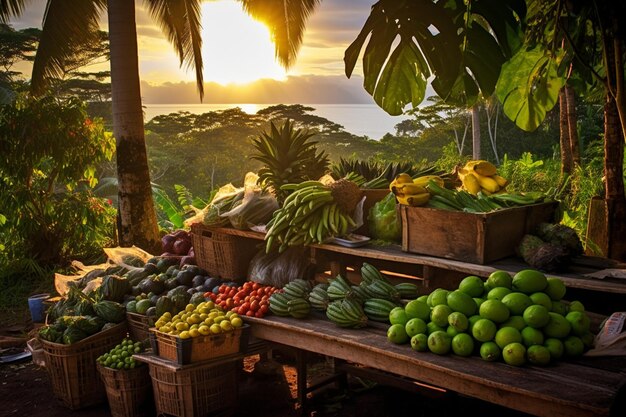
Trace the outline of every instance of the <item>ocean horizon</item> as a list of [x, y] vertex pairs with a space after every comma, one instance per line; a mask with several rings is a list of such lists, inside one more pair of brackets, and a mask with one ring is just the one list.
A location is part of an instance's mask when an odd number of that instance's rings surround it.
[[[311, 113], [343, 126], [346, 131], [358, 136], [366, 136], [371, 139], [379, 140], [387, 133], [395, 133], [395, 125], [408, 117], [406, 116], [391, 116], [374, 104], [302, 104], [305, 106], [315, 108]], [[184, 111], [196, 114], [239, 107], [246, 113], [253, 114], [262, 109], [276, 104], [270, 103], [266, 104], [246, 103], [232, 104], [143, 104], [147, 122], [156, 116]]]

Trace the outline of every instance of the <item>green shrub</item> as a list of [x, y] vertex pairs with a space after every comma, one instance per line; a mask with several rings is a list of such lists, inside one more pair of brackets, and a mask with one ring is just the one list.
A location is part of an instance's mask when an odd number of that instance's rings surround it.
[[0, 269], [15, 271], [13, 266], [31, 259], [44, 268], [67, 264], [70, 260], [95, 258], [101, 254], [103, 245], [110, 243], [115, 228], [115, 210], [106, 200], [93, 196], [92, 188], [97, 182], [95, 175], [97, 164], [112, 157], [114, 146], [112, 135], [105, 132], [100, 121], [88, 119], [83, 103], [74, 98], [64, 101], [51, 97], [38, 99], [18, 97], [15, 101], [0, 108], [0, 209], [5, 221], [0, 226], [0, 244], [4, 247], [0, 253]]

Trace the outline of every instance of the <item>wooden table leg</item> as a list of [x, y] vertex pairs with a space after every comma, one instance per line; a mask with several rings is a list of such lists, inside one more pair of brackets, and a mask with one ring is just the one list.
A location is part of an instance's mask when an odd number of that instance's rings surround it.
[[305, 413], [304, 412], [306, 406], [307, 394], [308, 391], [307, 386], [307, 351], [299, 349], [295, 349], [296, 360], [297, 378], [297, 398], [301, 413]]
[[339, 260], [333, 260], [330, 262], [331, 270], [331, 275], [333, 278], [340, 274], [343, 278], [347, 276], [347, 271], [346, 264], [343, 262]]

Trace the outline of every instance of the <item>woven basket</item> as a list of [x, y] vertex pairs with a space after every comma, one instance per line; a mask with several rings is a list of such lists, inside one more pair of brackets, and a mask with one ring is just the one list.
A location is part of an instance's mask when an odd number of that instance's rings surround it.
[[128, 327], [128, 331], [131, 339], [136, 342], [146, 342], [149, 338], [149, 328], [154, 326], [155, 318], [142, 314], [127, 312], [126, 311], [126, 315]]
[[240, 281], [246, 280], [250, 262], [258, 250], [257, 245], [259, 243], [246, 238], [218, 232], [215, 228], [211, 228], [195, 222], [191, 227], [193, 246], [197, 265], [208, 272], [212, 276], [218, 277], [225, 280]]
[[218, 358], [240, 352], [247, 347], [249, 325], [244, 325], [243, 327], [237, 328], [232, 331], [186, 339], [182, 339], [174, 335], [167, 334], [152, 328], [156, 344], [156, 348], [152, 350], [161, 357], [172, 361], [180, 365], [184, 365]]
[[106, 402], [106, 393], [96, 366], [96, 359], [113, 348], [127, 336], [127, 327], [125, 321], [109, 329], [102, 331], [71, 345], [59, 344], [40, 339], [44, 351], [46, 367], [49, 375], [54, 395], [66, 406], [71, 409], [78, 409]]
[[190, 365], [177, 370], [173, 370], [157, 364], [150, 363], [149, 366], [157, 411], [157, 415], [170, 415], [180, 417], [191, 417], [213, 415], [229, 415], [234, 411], [237, 400], [238, 361], [216, 362], [212, 362]]
[[141, 417], [154, 415], [154, 404], [151, 380], [148, 367], [144, 365], [128, 370], [119, 370], [108, 368], [98, 364], [97, 368], [105, 387], [106, 392], [112, 417]]

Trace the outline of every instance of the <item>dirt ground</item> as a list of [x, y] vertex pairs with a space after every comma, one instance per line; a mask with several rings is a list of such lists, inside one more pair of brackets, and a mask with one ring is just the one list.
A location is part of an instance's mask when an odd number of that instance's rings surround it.
[[[458, 396], [452, 393], [441, 394], [427, 390], [418, 392], [405, 390], [348, 375], [347, 386], [341, 388], [333, 384], [327, 385], [310, 394], [305, 408], [298, 407], [295, 360], [289, 352], [274, 351], [270, 359], [261, 361], [258, 355], [247, 357], [244, 361], [239, 377], [237, 406], [231, 417], [294, 417], [299, 416], [322, 417], [381, 417], [460, 416], [478, 413], [482, 416], [519, 417], [523, 415], [481, 401]], [[107, 403], [79, 410], [70, 411], [54, 397], [47, 372], [27, 358], [19, 362], [0, 365], [0, 415], [8, 417], [62, 417], [66, 416], [85, 417], [107, 417], [112, 415]], [[308, 375], [310, 384], [331, 374], [330, 360], [319, 355], [308, 355]], [[9, 329], [0, 329], [0, 336], [14, 335], [20, 326], [15, 326]]]

